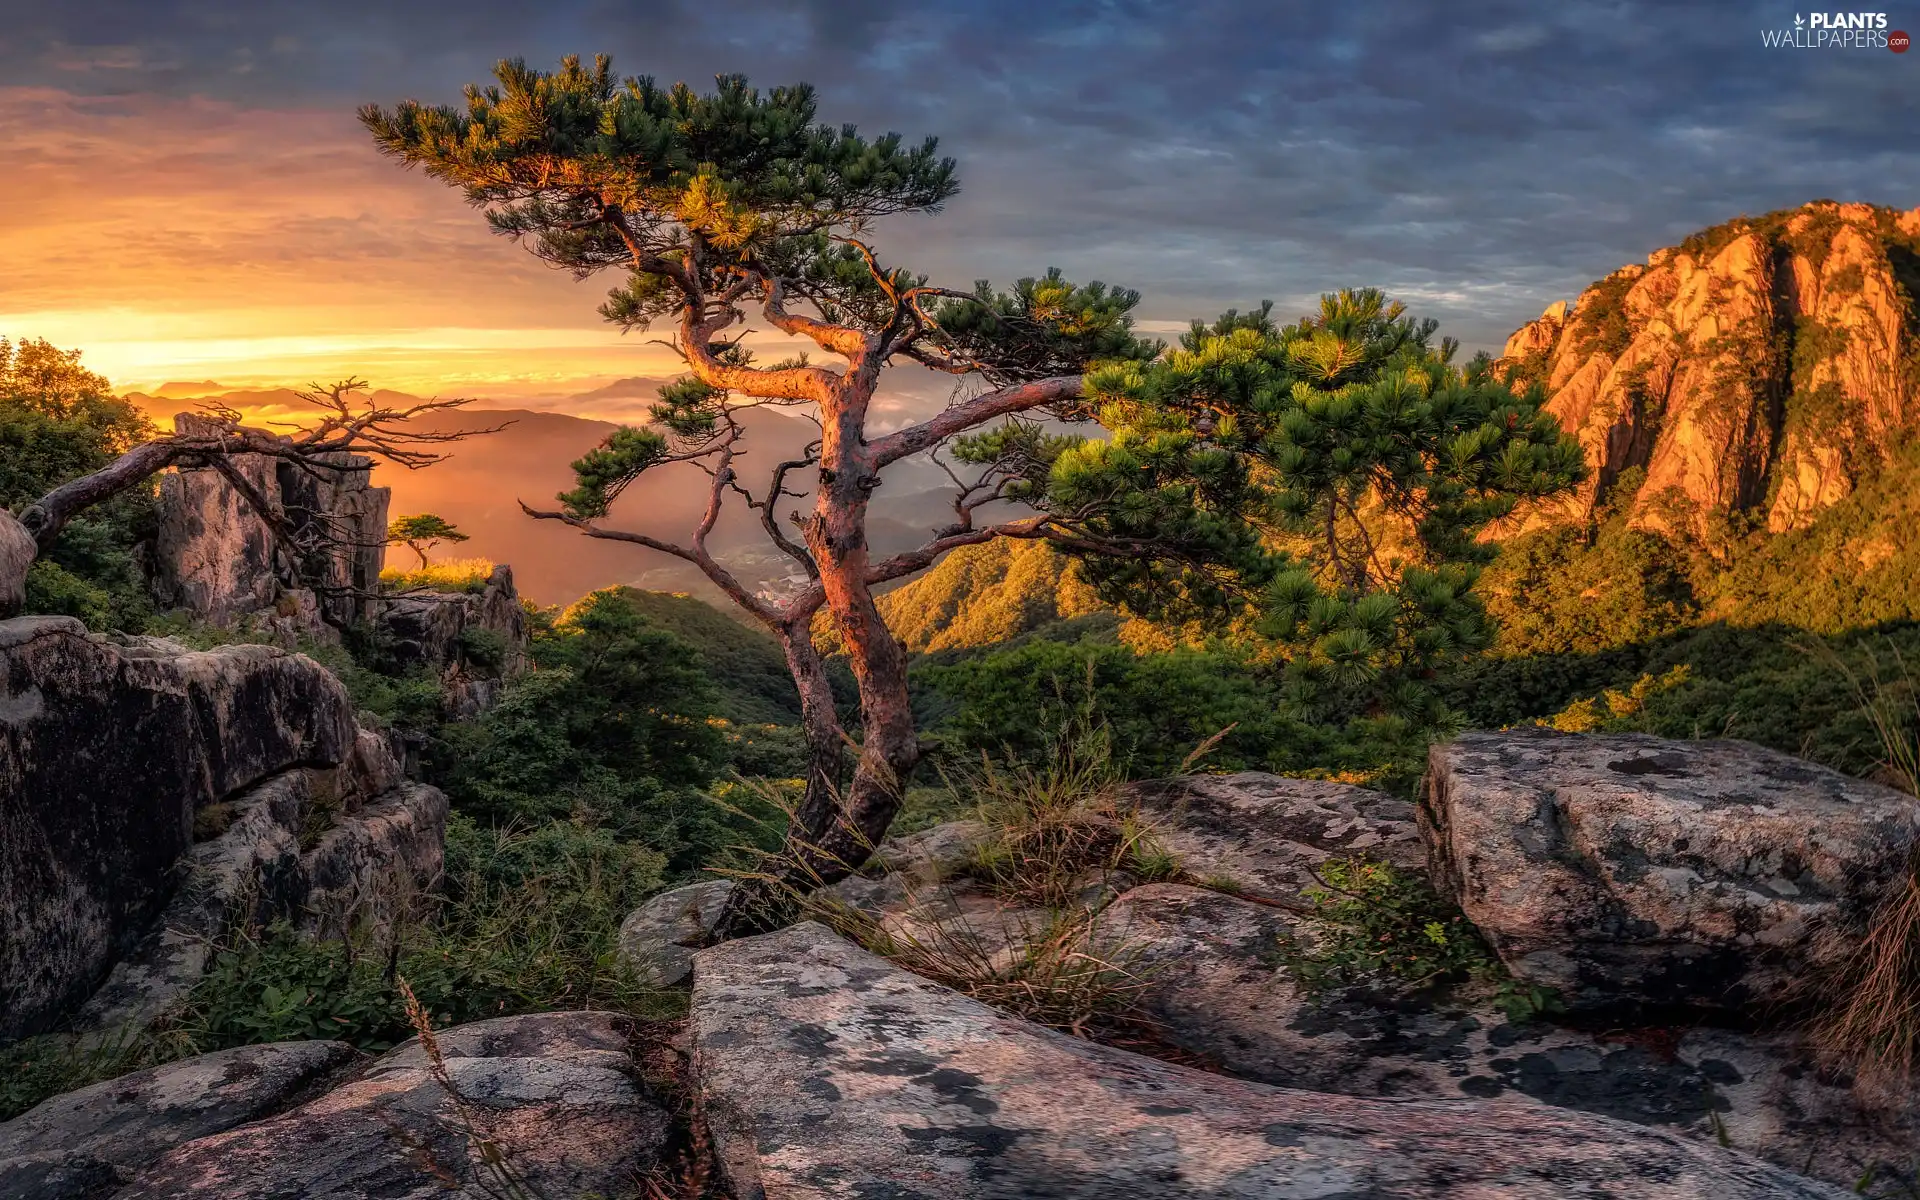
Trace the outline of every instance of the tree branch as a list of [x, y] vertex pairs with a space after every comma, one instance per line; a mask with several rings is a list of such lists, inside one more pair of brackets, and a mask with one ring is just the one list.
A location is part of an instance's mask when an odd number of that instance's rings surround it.
[[1078, 399], [1082, 392], [1082, 375], [1055, 377], [1004, 387], [949, 407], [928, 420], [886, 436], [872, 443], [873, 460], [877, 468], [933, 447], [950, 437], [1001, 417]]

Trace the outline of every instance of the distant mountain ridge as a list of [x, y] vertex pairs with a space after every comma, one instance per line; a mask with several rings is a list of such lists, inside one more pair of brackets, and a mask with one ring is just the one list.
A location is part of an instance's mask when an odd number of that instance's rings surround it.
[[1584, 519], [1624, 484], [1633, 487], [1633, 521], [1639, 528], [1706, 533], [1716, 524], [1740, 518], [1778, 533], [1806, 526], [1815, 514], [1849, 493], [1920, 420], [1920, 212], [1818, 200], [1802, 207], [1716, 225], [1609, 275], [1515, 331], [1496, 366], [1515, 384], [1543, 382], [1551, 394], [1548, 407], [1583, 445], [1592, 474], [1582, 489], [1564, 503], [1526, 514], [1527, 525]]

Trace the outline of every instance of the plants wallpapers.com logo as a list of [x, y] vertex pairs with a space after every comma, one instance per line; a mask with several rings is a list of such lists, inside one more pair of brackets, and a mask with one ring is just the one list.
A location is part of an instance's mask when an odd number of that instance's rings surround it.
[[1910, 48], [1911, 38], [1905, 31], [1890, 28], [1887, 14], [1883, 12], [1816, 12], [1811, 14], [1795, 14], [1793, 27], [1762, 29], [1763, 46], [1774, 48], [1824, 50], [1881, 49], [1903, 54]]

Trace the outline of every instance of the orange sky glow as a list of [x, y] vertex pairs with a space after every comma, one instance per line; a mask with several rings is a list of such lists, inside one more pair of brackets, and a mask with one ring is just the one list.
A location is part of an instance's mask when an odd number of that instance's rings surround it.
[[604, 324], [594, 310], [611, 279], [578, 283], [499, 237], [449, 188], [379, 157], [349, 110], [254, 109], [200, 99], [83, 96], [45, 88], [0, 88], [0, 149], [9, 161], [10, 179], [0, 196], [0, 335], [46, 339], [84, 352], [86, 363], [125, 390], [149, 390], [167, 381], [213, 380], [231, 388], [296, 385], [357, 375], [398, 391], [512, 398], [569, 394], [624, 376], [671, 374], [676, 363], [667, 349]]

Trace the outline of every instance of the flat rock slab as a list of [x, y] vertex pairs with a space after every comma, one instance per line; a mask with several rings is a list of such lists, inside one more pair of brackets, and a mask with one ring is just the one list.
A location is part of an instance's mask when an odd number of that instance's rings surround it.
[[1489, 1005], [1436, 1004], [1361, 987], [1314, 992], [1301, 988], [1281, 965], [1286, 942], [1297, 934], [1291, 913], [1183, 885], [1159, 884], [1133, 889], [1100, 915], [1100, 937], [1129, 957], [1129, 967], [1144, 979], [1143, 1014], [1162, 1039], [1236, 1076], [1278, 1085], [1361, 1096], [1412, 1098], [1526, 1097], [1542, 1103], [1675, 1130], [1704, 1143], [1733, 1145], [1785, 1167], [1850, 1187], [1872, 1169], [1906, 1169], [1920, 1138], [1912, 1116], [1863, 1110], [1842, 1081], [1824, 1080], [1787, 1039], [1708, 1029], [1618, 1029], [1599, 1035], [1542, 1021], [1514, 1024]]
[[895, 968], [811, 923], [773, 934], [729, 943], [697, 954], [691, 1019], [699, 1100], [729, 1181], [740, 1200], [841, 1197], [923, 1200], [969, 1197], [1417, 1198], [1421, 1200], [1563, 1197], [1837, 1200], [1847, 1194], [1744, 1155], [1627, 1123], [1518, 1101], [1382, 1101], [1277, 1088], [1183, 1068], [1043, 1030]]
[[1920, 833], [1920, 802], [1891, 789], [1738, 740], [1674, 741], [1639, 735], [1575, 735], [1537, 728], [1470, 734], [1431, 750], [1427, 797], [1422, 808], [1436, 885], [1453, 894], [1518, 979], [1558, 989], [1573, 1008], [1703, 1005], [1733, 1008], [1779, 999], [1784, 989], [1816, 972], [1845, 940], [1818, 934], [1863, 919], [1891, 881], [1900, 878]]
[[340, 1042], [314, 1041], [270, 1044], [229, 1049], [130, 1074], [58, 1096], [0, 1126], [0, 1195], [10, 1200], [77, 1200], [118, 1184], [175, 1146], [275, 1114], [309, 1097], [349, 1068], [360, 1056], [352, 1047]]
[[374, 1063], [362, 1077], [280, 1116], [181, 1145], [138, 1176], [116, 1200], [160, 1200], [164, 1197], [271, 1197], [275, 1200], [376, 1200], [456, 1194], [561, 1197], [628, 1194], [664, 1144], [670, 1118], [634, 1079], [618, 1020], [603, 1013], [502, 1018], [438, 1034], [445, 1072], [440, 1079], [420, 1045], [411, 1041]]
[[1271, 896], [1294, 896], [1316, 883], [1314, 871], [1330, 859], [1359, 855], [1414, 870], [1425, 866], [1413, 805], [1376, 791], [1342, 783], [1288, 778], [1253, 771], [1222, 776], [1190, 776], [1131, 785], [1129, 793], [1155, 822], [1153, 835], [1180, 858], [1183, 872], [1195, 878], [1215, 877], [1245, 890]]

